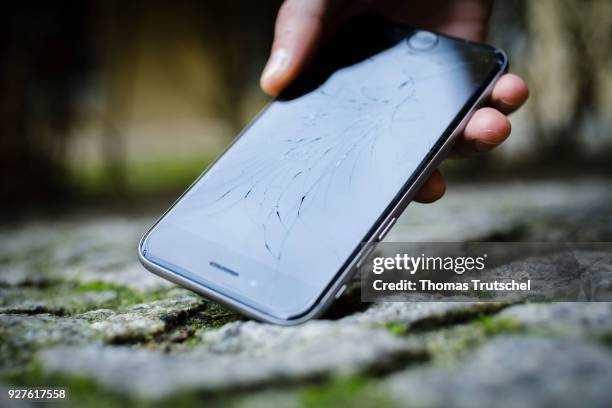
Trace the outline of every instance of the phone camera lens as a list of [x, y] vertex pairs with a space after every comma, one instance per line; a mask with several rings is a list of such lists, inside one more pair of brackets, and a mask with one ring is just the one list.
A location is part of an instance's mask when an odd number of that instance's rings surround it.
[[438, 37], [436, 34], [426, 31], [418, 31], [409, 38], [408, 43], [411, 48], [417, 50], [422, 51], [431, 49], [435, 47], [438, 41]]

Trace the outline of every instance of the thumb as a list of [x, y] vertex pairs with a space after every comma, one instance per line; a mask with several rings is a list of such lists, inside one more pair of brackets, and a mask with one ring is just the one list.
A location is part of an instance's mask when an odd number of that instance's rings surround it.
[[280, 8], [276, 21], [274, 39], [270, 56], [260, 79], [260, 85], [263, 91], [271, 96], [275, 96], [294, 80], [306, 65], [319, 46], [330, 10], [330, 0], [286, 0]]

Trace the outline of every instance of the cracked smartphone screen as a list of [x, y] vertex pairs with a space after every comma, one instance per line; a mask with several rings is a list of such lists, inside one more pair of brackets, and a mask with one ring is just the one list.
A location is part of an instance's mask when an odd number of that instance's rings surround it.
[[425, 159], [448, 136], [447, 132], [500, 69], [501, 59], [495, 49], [421, 31], [375, 22], [347, 25], [323, 50], [300, 78], [251, 123], [227, 150], [201, 177], [149, 233], [143, 245], [144, 256], [151, 262], [269, 315], [285, 319], [306, 312], [355, 253], [368, 233], [417, 173]]

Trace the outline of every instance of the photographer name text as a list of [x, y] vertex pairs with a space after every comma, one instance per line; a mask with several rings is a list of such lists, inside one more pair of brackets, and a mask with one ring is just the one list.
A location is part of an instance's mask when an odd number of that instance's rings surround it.
[[531, 279], [524, 282], [513, 280], [506, 282], [493, 281], [487, 282], [475, 279], [468, 282], [435, 282], [431, 280], [424, 279], [416, 281], [412, 281], [404, 279], [394, 282], [387, 282], [380, 279], [373, 281], [373, 289], [377, 291], [467, 291], [471, 290], [478, 291], [531, 291]]

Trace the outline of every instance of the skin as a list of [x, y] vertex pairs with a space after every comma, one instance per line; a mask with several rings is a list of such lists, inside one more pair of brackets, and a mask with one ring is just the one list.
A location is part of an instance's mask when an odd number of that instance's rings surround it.
[[[271, 96], [275, 96], [294, 80], [305, 67], [315, 52], [343, 21], [353, 16], [363, 14], [374, 14], [416, 27], [475, 41], [484, 41], [486, 37], [492, 2], [488, 0], [429, 0], [421, 1], [399, 0], [286, 0], [280, 8], [275, 25], [275, 34], [270, 57], [261, 77], [261, 88]], [[508, 73], [499, 78], [493, 89], [488, 105], [476, 111], [470, 119], [455, 147], [453, 156], [463, 157], [471, 154], [488, 152], [506, 140], [512, 130], [507, 115], [519, 108], [529, 96], [528, 88], [523, 79], [514, 74]], [[442, 197], [446, 188], [444, 177], [437, 169], [415, 197], [416, 201], [426, 203], [435, 201]]]

